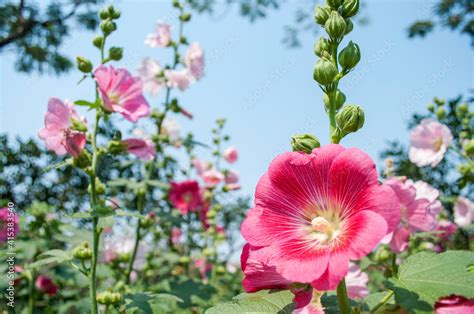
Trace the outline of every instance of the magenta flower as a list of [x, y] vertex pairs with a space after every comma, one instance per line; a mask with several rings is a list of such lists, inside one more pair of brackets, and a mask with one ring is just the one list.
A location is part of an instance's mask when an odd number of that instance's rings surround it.
[[435, 167], [444, 157], [444, 155], [453, 138], [450, 129], [445, 125], [431, 119], [423, 119], [415, 129], [411, 131], [410, 137], [409, 160], [413, 163], [420, 167], [431, 165], [431, 167]]
[[156, 27], [156, 29], [155, 33], [151, 33], [147, 35], [145, 41], [145, 45], [146, 45], [152, 48], [161, 48], [169, 46], [171, 42], [171, 27], [169, 24], [163, 23], [158, 23]]
[[204, 75], [204, 70], [205, 64], [204, 57], [204, 53], [199, 43], [194, 41], [189, 47], [184, 58], [184, 62], [187, 68], [195, 79], [198, 80]]
[[122, 141], [125, 145], [128, 152], [135, 155], [141, 159], [146, 161], [153, 159], [156, 154], [156, 148], [154, 143], [149, 139], [144, 139], [133, 138]]
[[142, 81], [138, 78], [133, 76], [125, 69], [116, 69], [112, 66], [106, 67], [102, 65], [94, 71], [94, 76], [99, 88], [104, 104], [105, 110], [109, 112], [118, 112], [126, 119], [134, 123], [138, 121], [140, 118], [150, 115], [150, 110], [149, 105], [142, 93]]
[[220, 182], [224, 181], [225, 179], [224, 175], [219, 171], [215, 169], [210, 169], [202, 173], [202, 178], [204, 182], [207, 187], [213, 187], [217, 186]]
[[58, 288], [54, 283], [51, 278], [47, 277], [48, 276], [39, 275], [36, 280], [36, 287], [41, 291], [51, 296], [53, 296], [57, 294]]
[[474, 299], [468, 299], [462, 296], [451, 295], [446, 297], [441, 298], [435, 303], [434, 308], [435, 309], [434, 313], [437, 314], [474, 314]]
[[471, 224], [474, 218], [474, 203], [472, 202], [468, 199], [464, 197], [460, 196], [459, 198], [458, 196], [456, 203], [454, 207], [454, 222], [458, 225], [462, 227], [466, 226]]
[[172, 205], [179, 210], [182, 214], [186, 214], [190, 211], [195, 211], [202, 205], [202, 201], [201, 194], [198, 182], [193, 180], [187, 180], [179, 183], [171, 182], [171, 188], [169, 192], [169, 199]]
[[370, 253], [385, 235], [395, 229], [399, 222], [398, 200], [391, 189], [378, 183], [378, 175], [374, 163], [368, 155], [356, 148], [346, 149], [339, 145], [327, 145], [316, 149], [310, 154], [295, 152], [287, 152], [276, 157], [257, 185], [255, 199], [255, 207], [250, 210], [241, 227], [242, 236], [253, 246], [265, 247], [272, 256], [272, 262], [281, 276], [292, 282], [310, 283], [318, 290], [332, 290], [348, 272], [349, 260], [358, 260]]
[[8, 208], [0, 208], [0, 244], [1, 244], [7, 241], [15, 238], [19, 231], [19, 220], [18, 216], [16, 212], [12, 211]]
[[162, 71], [162, 69], [158, 61], [148, 58], [144, 58], [137, 70], [139, 76], [143, 83], [143, 90], [149, 92], [152, 96], [156, 96], [166, 84], [164, 77], [160, 76]]
[[230, 184], [235, 184], [239, 182], [240, 175], [238, 171], [233, 169], [231, 169], [225, 173], [225, 183]]
[[413, 184], [403, 179], [393, 177], [385, 181], [384, 185], [386, 185], [392, 188], [399, 200], [400, 224], [394, 232], [390, 241], [390, 246], [393, 251], [399, 253], [403, 251], [407, 248], [410, 235], [411, 234], [418, 231], [428, 231], [433, 230], [436, 226], [435, 216], [430, 211], [430, 200], [423, 198], [417, 198], [417, 191]]
[[165, 70], [164, 74], [166, 78], [167, 82], [167, 86], [171, 88], [177, 88], [182, 91], [186, 90], [192, 82], [193, 78], [190, 73], [187, 69], [184, 69], [180, 70]]
[[351, 262], [349, 267], [349, 271], [345, 279], [346, 281], [346, 285], [349, 297], [352, 298], [364, 298], [369, 295], [369, 291], [367, 287], [369, 279], [367, 274], [361, 271], [360, 267], [356, 264]]
[[223, 154], [223, 157], [227, 162], [232, 163], [236, 162], [238, 158], [238, 150], [234, 147], [230, 147], [226, 149]]
[[448, 220], [442, 219], [437, 222], [436, 230], [443, 232], [437, 235], [442, 239], [446, 240], [447, 239], [452, 235], [456, 233], [457, 229], [457, 225]]
[[[78, 115], [72, 104], [68, 102], [64, 103], [59, 99], [55, 98], [50, 98], [48, 102], [48, 110], [45, 116], [45, 127], [39, 131], [38, 135], [40, 139], [44, 140], [47, 148], [59, 155], [63, 155], [67, 153], [74, 157], [78, 157], [86, 145], [86, 135], [84, 131], [86, 128], [86, 122], [85, 118]], [[77, 130], [77, 128], [83, 129], [81, 131]]]

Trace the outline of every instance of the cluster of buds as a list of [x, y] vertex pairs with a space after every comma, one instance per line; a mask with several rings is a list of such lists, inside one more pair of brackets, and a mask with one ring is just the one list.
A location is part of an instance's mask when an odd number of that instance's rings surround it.
[[120, 293], [119, 292], [105, 291], [106, 292], [102, 292], [97, 295], [97, 301], [99, 304], [110, 305], [115, 305], [119, 303], [122, 299], [122, 297]]
[[92, 255], [92, 250], [90, 247], [88, 242], [83, 242], [82, 244], [76, 247], [72, 250], [72, 256], [76, 259], [83, 261], [91, 259]]
[[325, 93], [323, 99], [326, 111], [331, 120], [331, 137], [334, 142], [339, 142], [345, 135], [356, 131], [362, 127], [364, 122], [364, 114], [362, 110], [359, 106], [351, 105], [344, 106], [346, 98], [343, 92], [338, 89], [339, 81], [347, 74], [356, 67], [361, 58], [360, 50], [358, 45], [351, 41], [338, 54], [338, 48], [344, 37], [351, 32], [354, 26], [351, 20], [359, 11], [360, 0], [327, 0], [324, 6], [316, 6], [314, 13], [315, 22], [324, 28], [329, 38], [322, 37], [314, 44], [314, 52], [319, 58], [314, 69], [313, 78], [320, 86]]

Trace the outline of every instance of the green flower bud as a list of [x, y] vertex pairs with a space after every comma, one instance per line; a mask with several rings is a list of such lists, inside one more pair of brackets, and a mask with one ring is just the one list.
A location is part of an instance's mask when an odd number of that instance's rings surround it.
[[332, 38], [342, 38], [346, 30], [346, 23], [343, 17], [336, 11], [332, 11], [330, 16], [328, 20], [326, 22], [324, 26], [326, 31], [330, 36]]
[[346, 69], [351, 69], [355, 67], [359, 62], [361, 58], [361, 54], [360, 51], [359, 46], [351, 41], [350, 41], [348, 45], [339, 53], [339, 62], [342, 67]]
[[467, 113], [469, 112], [469, 108], [467, 104], [463, 103], [464, 104], [460, 104], [457, 108], [456, 112], [458, 117], [462, 117]]
[[446, 115], [446, 109], [442, 107], [441, 107], [436, 110], [436, 115], [438, 119], [441, 119], [445, 117]]
[[211, 219], [215, 217], [216, 217], [217, 213], [216, 211], [212, 210], [211, 210], [207, 212], [206, 217]]
[[329, 52], [331, 48], [331, 46], [328, 40], [322, 37], [320, 37], [320, 39], [315, 43], [314, 48], [314, 52], [317, 56], [322, 57], [323, 57], [323, 52]]
[[[106, 185], [101, 182], [99, 178], [96, 177], [95, 182], [95, 190], [98, 195], [101, 195], [105, 193]], [[90, 184], [88, 188], [89, 194], [91, 191], [92, 187]]]
[[336, 67], [332, 62], [325, 59], [320, 59], [316, 64], [313, 75], [314, 80], [315, 80], [322, 85], [327, 85], [333, 82], [335, 78], [338, 73], [338, 71]]
[[107, 9], [105, 8], [99, 11], [99, 15], [100, 19], [105, 20], [109, 18], [109, 13]]
[[344, 35], [346, 35], [350, 33], [353, 29], [354, 26], [352, 21], [349, 19], [345, 19], [346, 25], [346, 27]]
[[79, 155], [79, 156], [73, 158], [73, 165], [79, 168], [84, 169], [90, 165], [91, 163], [91, 158], [89, 153], [84, 148]]
[[123, 48], [117, 47], [111, 47], [109, 50], [109, 58], [112, 60], [118, 61], [122, 59], [123, 55]]
[[87, 125], [82, 121], [81, 121], [74, 119], [70, 119], [71, 123], [71, 129], [76, 131], [83, 132], [87, 132]]
[[178, 8], [182, 7], [181, 6], [179, 0], [174, 0], [172, 1], [173, 7]]
[[355, 16], [358, 12], [360, 4], [360, 1], [358, 0], [344, 0], [344, 1], [342, 5], [342, 16], [346, 18], [349, 18]]
[[343, 132], [348, 133], [355, 132], [363, 127], [364, 123], [365, 117], [364, 113], [361, 107], [356, 105], [346, 105], [341, 111], [337, 113], [336, 118], [337, 123], [339, 127]]
[[429, 104], [427, 107], [428, 111], [433, 112], [434, 112], [435, 107], [434, 106], [433, 104]]
[[387, 261], [389, 259], [390, 255], [390, 251], [385, 248], [386, 247], [380, 247], [382, 248], [378, 249], [376, 253], [375, 252], [374, 260], [379, 263], [383, 263]]
[[467, 155], [468, 154], [470, 156], [474, 155], [474, 139], [470, 139], [472, 140], [466, 140], [463, 145], [463, 148]]
[[91, 259], [92, 255], [92, 251], [87, 242], [83, 242], [80, 246], [75, 247], [72, 251], [72, 256], [77, 259], [80, 260], [87, 260]]
[[108, 142], [108, 152], [114, 155], [119, 155], [125, 153], [126, 149], [126, 145], [120, 140], [113, 140]]
[[301, 135], [296, 135], [292, 136], [291, 144], [293, 151], [300, 152], [306, 152], [304, 153], [310, 154], [314, 148], [316, 148], [320, 147], [320, 143], [317, 137], [313, 135], [309, 134], [299, 134]]
[[336, 9], [343, 3], [343, 0], [326, 0], [327, 3], [331, 8]]
[[314, 14], [314, 19], [316, 23], [324, 26], [330, 15], [331, 11], [331, 10], [329, 7], [325, 6], [323, 7], [318, 5], [318, 6], [315, 7]]
[[180, 15], [179, 18], [180, 20], [184, 22], [188, 22], [191, 18], [191, 14], [189, 13], [184, 13]]
[[102, 47], [103, 41], [103, 37], [98, 35], [99, 36], [96, 36], [93, 40], [93, 45], [98, 48], [100, 49]]
[[121, 295], [119, 292], [115, 292], [105, 291], [106, 292], [102, 292], [97, 295], [96, 299], [99, 304], [109, 305], [118, 304], [121, 300]]
[[85, 73], [89, 73], [92, 71], [93, 67], [92, 62], [87, 59], [83, 57], [78, 56], [76, 59], [77, 67], [81, 72]]
[[216, 274], [220, 275], [225, 274], [226, 270], [224, 266], [220, 265], [216, 267]]
[[110, 18], [115, 19], [116, 19], [120, 18], [121, 14], [122, 13], [113, 6], [111, 5], [107, 7]]
[[[344, 93], [341, 93], [343, 92], [339, 90], [337, 91], [336, 92], [336, 97], [335, 95], [336, 104], [335, 109], [338, 110], [343, 106], [346, 100], [346, 97]], [[324, 94], [323, 99], [323, 100], [325, 107], [326, 110], [329, 110], [329, 106], [330, 102], [329, 96], [326, 94]]]
[[188, 256], [182, 256], [179, 258], [179, 262], [183, 264], [189, 264], [191, 262], [191, 258]]
[[116, 30], [116, 24], [109, 19], [105, 20], [100, 23], [100, 27], [104, 34], [107, 35], [111, 33]]

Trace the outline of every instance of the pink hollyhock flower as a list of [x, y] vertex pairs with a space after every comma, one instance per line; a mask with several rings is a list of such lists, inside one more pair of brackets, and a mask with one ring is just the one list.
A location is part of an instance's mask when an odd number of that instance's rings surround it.
[[112, 66], [107, 67], [102, 65], [94, 71], [95, 82], [97, 82], [104, 104], [105, 110], [109, 112], [118, 112], [126, 119], [134, 123], [138, 121], [141, 118], [150, 115], [150, 108], [148, 103], [144, 97], [142, 91], [143, 85], [141, 79], [137, 77], [133, 77], [126, 69], [117, 69]]
[[364, 298], [369, 295], [369, 291], [367, 287], [369, 279], [367, 274], [361, 271], [360, 267], [356, 264], [351, 262], [349, 267], [349, 271], [346, 277], [345, 276], [347, 290], [350, 298]]
[[174, 245], [179, 244], [181, 240], [182, 234], [183, 234], [181, 229], [177, 227], [173, 227], [171, 231], [171, 240]]
[[321, 307], [319, 304], [309, 303], [308, 305], [300, 309], [297, 309], [293, 310], [292, 314], [323, 314], [326, 312]]
[[208, 278], [207, 274], [212, 270], [212, 264], [208, 263], [205, 259], [198, 259], [194, 261], [194, 266], [199, 270], [202, 280], [206, 281]]
[[411, 184], [415, 187], [416, 191], [416, 198], [419, 199], [424, 198], [429, 200], [430, 204], [429, 209], [431, 214], [436, 215], [440, 213], [442, 209], [442, 204], [438, 199], [440, 194], [438, 190], [434, 188], [426, 182], [419, 180], [413, 183], [413, 180], [407, 180], [407, 183]]
[[148, 34], [145, 40], [145, 45], [146, 45], [152, 48], [161, 48], [169, 46], [171, 42], [171, 27], [169, 24], [163, 23], [158, 23], [156, 27], [156, 31], [157, 32]]
[[409, 157], [410, 161], [420, 167], [431, 165], [431, 167], [435, 167], [444, 157], [444, 155], [453, 138], [450, 129], [445, 125], [431, 119], [423, 119], [420, 123], [410, 134], [410, 140]]
[[454, 207], [454, 222], [458, 225], [462, 227], [466, 226], [471, 224], [474, 218], [474, 203], [469, 200], [469, 199], [459, 196]]
[[18, 216], [15, 211], [10, 211], [9, 208], [0, 208], [0, 244], [1, 244], [7, 241], [15, 238], [19, 231], [19, 220]]
[[468, 299], [462, 296], [451, 295], [446, 297], [441, 298], [435, 303], [434, 308], [435, 309], [434, 314], [474, 314], [474, 299]]
[[45, 127], [39, 131], [38, 135], [40, 139], [44, 140], [46, 145], [49, 150], [53, 151], [58, 155], [63, 155], [67, 153], [74, 157], [78, 157], [86, 145], [86, 136], [85, 132], [79, 131], [74, 129], [73, 125], [78, 125], [85, 129], [86, 129], [86, 122], [85, 118], [78, 115], [72, 104], [68, 102], [64, 103], [59, 98], [50, 98], [48, 102], [48, 110], [45, 116]]
[[200, 212], [200, 220], [204, 229], [207, 230], [210, 226], [208, 222], [207, 213], [208, 213], [210, 208], [210, 204], [208, 201], [204, 201]]
[[416, 189], [411, 183], [399, 178], [393, 177], [385, 181], [384, 185], [386, 185], [392, 188], [399, 200], [400, 205], [399, 209], [400, 215], [400, 224], [394, 232], [390, 242], [390, 247], [394, 252], [399, 253], [405, 250], [408, 245], [410, 234], [419, 231], [429, 231], [435, 229], [436, 223], [434, 216], [430, 212], [430, 201], [424, 198], [418, 199]]
[[182, 91], [186, 90], [192, 82], [193, 78], [190, 74], [190, 73], [187, 69], [183, 69], [181, 70], [165, 70], [164, 74], [166, 78], [167, 84], [168, 87], [173, 88], [177, 88]]
[[186, 66], [194, 78], [198, 81], [204, 74], [204, 68], [205, 64], [204, 57], [204, 53], [199, 43], [194, 41], [189, 47], [184, 58], [184, 62]]
[[51, 278], [47, 277], [48, 276], [39, 275], [36, 280], [36, 287], [41, 291], [51, 296], [52, 296], [56, 295], [58, 290], [58, 286], [55, 285]]
[[210, 162], [202, 160], [197, 158], [193, 158], [192, 160], [192, 164], [195, 169], [196, 169], [196, 173], [200, 176], [201, 175], [206, 171], [210, 169], [212, 165], [211, 164]]
[[225, 179], [224, 175], [222, 173], [215, 169], [210, 169], [206, 171], [201, 176], [207, 187], [214, 187], [216, 186]]
[[[119, 234], [117, 233], [108, 234], [108, 236], [104, 237], [103, 245], [103, 249], [101, 251], [101, 261], [105, 263], [110, 263], [120, 259], [123, 256], [130, 255], [133, 251], [135, 243], [134, 235], [133, 236], [127, 232]], [[150, 247], [143, 241], [141, 241], [138, 247], [136, 256], [134, 264], [134, 269], [142, 269], [146, 262], [146, 256], [150, 250]]]
[[163, 135], [167, 135], [170, 142], [172, 143], [176, 143], [180, 140], [180, 136], [181, 128], [177, 122], [173, 119], [169, 118], [165, 118], [162, 123], [161, 130], [161, 134]]
[[442, 233], [438, 235], [440, 238], [445, 239], [449, 238], [452, 235], [456, 233], [457, 229], [457, 225], [448, 220], [446, 220], [442, 219], [444, 220], [439, 220], [437, 223], [436, 229], [437, 231], [441, 231]]
[[192, 180], [188, 180], [179, 183], [171, 182], [171, 188], [169, 192], [169, 199], [172, 205], [179, 210], [182, 214], [186, 214], [190, 211], [196, 211], [202, 204], [202, 200], [199, 185], [197, 181]]
[[238, 183], [239, 179], [240, 179], [240, 175], [238, 171], [233, 169], [231, 169], [225, 173], [225, 183], [229, 184], [233, 184]]
[[242, 235], [250, 245], [265, 248], [272, 257], [272, 263], [282, 277], [292, 282], [311, 283], [316, 290], [332, 290], [348, 272], [350, 260], [358, 260], [370, 253], [385, 235], [395, 229], [399, 222], [399, 203], [393, 191], [388, 187], [379, 184], [375, 165], [368, 155], [356, 148], [346, 149], [339, 145], [331, 144], [316, 149], [310, 154], [295, 152], [287, 152], [276, 157], [257, 185], [255, 199], [255, 207], [248, 212], [241, 228]]
[[153, 159], [156, 154], [156, 148], [154, 143], [149, 139], [144, 139], [133, 138], [122, 141], [126, 145], [126, 150], [130, 153], [135, 155], [141, 159], [146, 161], [149, 160]]
[[148, 58], [144, 58], [137, 70], [139, 76], [143, 83], [143, 90], [149, 92], [153, 97], [157, 95], [166, 84], [164, 77], [161, 76], [162, 69], [158, 61]]
[[232, 163], [236, 162], [238, 158], [238, 150], [234, 147], [230, 147], [226, 149], [223, 154], [223, 157], [227, 162]]
[[242, 283], [245, 291], [250, 293], [265, 289], [290, 289], [295, 295], [296, 308], [303, 308], [312, 300], [312, 288], [294, 288], [293, 282], [286, 279], [277, 272], [276, 267], [271, 258], [272, 253], [270, 252], [269, 248], [255, 248], [248, 244], [245, 244], [241, 256], [241, 267], [245, 276]]

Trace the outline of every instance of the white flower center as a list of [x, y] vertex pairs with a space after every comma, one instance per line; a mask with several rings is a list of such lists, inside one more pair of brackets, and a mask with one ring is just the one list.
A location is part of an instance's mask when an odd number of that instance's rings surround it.
[[339, 232], [339, 223], [336, 221], [332, 221], [332, 219], [327, 219], [321, 216], [317, 216], [311, 220], [311, 224], [312, 230], [311, 234], [312, 238], [316, 240], [321, 244], [328, 244], [335, 239]]

